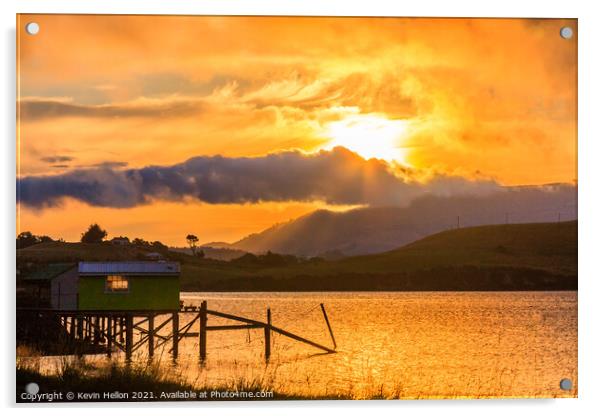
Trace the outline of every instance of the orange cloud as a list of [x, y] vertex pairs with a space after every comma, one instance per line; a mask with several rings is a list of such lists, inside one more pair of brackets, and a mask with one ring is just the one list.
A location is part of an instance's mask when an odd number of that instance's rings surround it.
[[[328, 136], [330, 123], [359, 115], [377, 114], [382, 118], [404, 121], [409, 127], [398, 140], [405, 156], [403, 162], [428, 173], [492, 178], [505, 185], [576, 181], [576, 111], [577, 37], [566, 41], [559, 36], [560, 27], [570, 25], [577, 35], [576, 19], [484, 19], [225, 17], [71, 15], [20, 15], [18, 36], [20, 175], [64, 174], [77, 166], [97, 165], [107, 161], [127, 163], [129, 167], [176, 164], [194, 155], [260, 156], [277, 151], [296, 149], [310, 152], [329, 147], [335, 138]], [[38, 21], [42, 30], [34, 37], [22, 31], [27, 21]], [[70, 163], [49, 163], [43, 159], [59, 155], [73, 159]]]

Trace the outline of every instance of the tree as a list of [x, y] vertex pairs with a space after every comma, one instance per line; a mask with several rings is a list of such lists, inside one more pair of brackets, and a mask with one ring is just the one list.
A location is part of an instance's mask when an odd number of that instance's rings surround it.
[[167, 251], [168, 249], [168, 247], [164, 244], [159, 241], [155, 241], [151, 243], [152, 248], [158, 251]]
[[25, 231], [25, 232], [20, 233], [17, 237], [16, 243], [17, 249], [29, 247], [30, 246], [36, 244], [40, 242], [38, 238], [30, 232], [29, 231]]
[[186, 236], [187, 243], [188, 243], [192, 252], [192, 255], [195, 256], [196, 254], [196, 252], [197, 244], [199, 240], [197, 236], [192, 234], [190, 234]]
[[17, 237], [16, 244], [17, 249], [25, 248], [39, 243], [51, 242], [55, 241], [51, 237], [44, 235], [39, 236], [35, 235], [28, 231], [20, 233]]
[[131, 243], [137, 246], [143, 247], [148, 245], [148, 242], [141, 238], [134, 238]]
[[81, 242], [86, 243], [99, 243], [103, 241], [103, 239], [107, 237], [107, 232], [101, 228], [97, 223], [90, 225], [87, 231], [83, 233], [81, 238]]

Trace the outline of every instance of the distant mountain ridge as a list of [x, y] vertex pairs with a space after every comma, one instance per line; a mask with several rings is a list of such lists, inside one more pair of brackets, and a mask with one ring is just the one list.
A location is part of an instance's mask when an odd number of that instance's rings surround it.
[[259, 233], [250, 235], [228, 246], [228, 248], [256, 253], [273, 252], [303, 256], [319, 256], [325, 253], [341, 253], [347, 256], [384, 252], [412, 242], [437, 232], [460, 227], [514, 223], [535, 223], [573, 220], [577, 218], [577, 186], [565, 184], [553, 184], [544, 186], [528, 186], [510, 187], [500, 192], [479, 196], [425, 196], [417, 199], [405, 207], [373, 207], [356, 209], [342, 213], [325, 210], [319, 210], [285, 223], [275, 225]]
[[201, 265], [183, 279], [183, 289], [193, 291], [359, 291], [368, 290], [417, 291], [458, 290], [463, 291], [514, 290], [578, 290], [577, 270], [577, 221], [545, 223], [530, 223], [468, 227], [443, 231], [390, 251], [376, 254], [349, 257], [336, 261], [311, 260], [281, 265], [233, 261], [225, 265], [213, 264]]

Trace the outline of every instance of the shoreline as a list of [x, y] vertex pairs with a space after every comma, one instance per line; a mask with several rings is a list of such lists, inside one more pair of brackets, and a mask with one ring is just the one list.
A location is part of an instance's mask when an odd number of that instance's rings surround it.
[[[234, 384], [216, 385], [195, 385], [187, 382], [176, 376], [164, 376], [155, 366], [146, 372], [146, 367], [138, 367], [112, 363], [107, 372], [96, 374], [88, 374], [83, 365], [70, 365], [57, 374], [48, 375], [31, 368], [16, 368], [16, 403], [34, 403], [57, 402], [62, 403], [105, 402], [218, 401], [261, 401], [284, 400], [352, 400], [353, 397], [345, 395], [311, 395], [285, 394], [274, 391], [270, 385], [255, 381], [251, 383], [241, 380]], [[39, 392], [30, 396], [26, 392], [28, 383], [36, 383], [40, 388]], [[67, 395], [76, 392], [75, 397], [70, 399]], [[110, 385], [110, 391], [105, 390]]]

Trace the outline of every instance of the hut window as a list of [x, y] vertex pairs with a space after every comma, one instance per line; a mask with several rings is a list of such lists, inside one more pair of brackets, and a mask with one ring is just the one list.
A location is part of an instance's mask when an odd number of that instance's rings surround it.
[[105, 288], [106, 292], [127, 292], [129, 289], [129, 282], [127, 278], [123, 276], [119, 275], [110, 275], [106, 277]]

